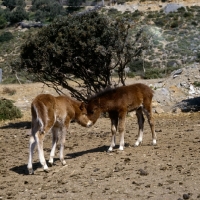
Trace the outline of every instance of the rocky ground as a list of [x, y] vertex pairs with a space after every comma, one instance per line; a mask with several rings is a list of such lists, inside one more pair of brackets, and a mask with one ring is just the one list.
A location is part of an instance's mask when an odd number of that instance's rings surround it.
[[[120, 4], [114, 3], [106, 6], [109, 8], [115, 8], [122, 12], [129, 11], [139, 10], [142, 11], [157, 10], [163, 9], [167, 4], [177, 4], [185, 6], [200, 6], [200, 2], [197, 0], [170, 0], [163, 2], [165, 1], [153, 0], [140, 1], [138, 0], [132, 0], [128, 2], [127, 2], [124, 4]], [[115, 2], [113, 1], [111, 0], [111, 2]]]
[[[57, 153], [55, 159], [55, 165], [51, 167], [49, 174], [41, 171], [36, 149], [34, 159], [35, 175], [28, 175], [27, 167], [28, 155], [28, 148], [30, 128], [30, 104], [32, 100], [37, 94], [44, 93], [49, 93], [56, 94], [53, 90], [39, 83], [20, 85], [0, 85], [0, 91], [1, 97], [7, 98], [15, 100], [15, 105], [21, 109], [24, 115], [21, 119], [1, 122], [0, 127], [0, 199], [99, 199], [103, 200], [108, 199], [133, 199], [142, 200], [150, 199], [154, 200], [185, 199], [191, 199], [195, 200], [200, 198], [200, 191], [199, 187], [200, 181], [200, 162], [199, 158], [200, 148], [200, 138], [199, 133], [200, 121], [199, 112], [189, 112], [185, 113], [181, 112], [181, 108], [174, 110], [175, 104], [184, 100], [197, 98], [198, 94], [198, 88], [193, 87], [194, 91], [191, 91], [190, 83], [199, 77], [199, 67], [191, 66], [187, 68], [174, 72], [171, 76], [166, 79], [154, 80], [128, 79], [127, 83], [140, 82], [144, 82], [154, 88], [155, 93], [154, 98], [154, 115], [156, 122], [156, 132], [158, 137], [157, 146], [151, 146], [151, 138], [150, 129], [147, 122], [145, 122], [145, 133], [142, 146], [136, 147], [133, 146], [137, 136], [138, 129], [135, 115], [127, 117], [125, 140], [126, 145], [124, 151], [118, 151], [117, 147], [111, 154], [106, 152], [110, 144], [111, 137], [110, 128], [110, 121], [106, 118], [100, 118], [95, 125], [90, 128], [84, 128], [73, 122], [67, 136], [65, 151], [67, 166], [62, 166], [59, 160], [59, 154]], [[48, 161], [51, 145], [51, 135], [49, 134], [45, 139], [44, 145], [45, 157]], [[15, 89], [16, 93], [11, 96], [3, 92], [5, 87]]]
[[[200, 124], [199, 113], [189, 113], [187, 114], [155, 115], [158, 140], [157, 146], [151, 146], [151, 136], [149, 126], [145, 122], [145, 131], [144, 140], [142, 146], [137, 147], [133, 147], [137, 134], [137, 125], [135, 117], [127, 117], [125, 140], [126, 145], [124, 151], [118, 151], [117, 148], [111, 153], [106, 152], [110, 143], [110, 121], [106, 118], [100, 118], [94, 126], [88, 129], [83, 128], [75, 123], [71, 124], [70, 131], [67, 136], [65, 151], [65, 157], [67, 162], [67, 166], [62, 166], [58, 158], [58, 149], [55, 159], [55, 165], [51, 167], [49, 173], [42, 172], [38, 160], [37, 150], [35, 151], [34, 162], [33, 166], [35, 171], [35, 175], [28, 175], [27, 167], [30, 121], [12, 122], [6, 125], [1, 126], [0, 131], [0, 199], [60, 199], [98, 199], [102, 200], [109, 199], [128, 199], [143, 200], [150, 199], [154, 200], [185, 199], [191, 199], [195, 200], [200, 198], [199, 179], [200, 173], [199, 162], [200, 144], [199, 128]], [[47, 135], [44, 145], [45, 156], [48, 160], [51, 146], [51, 136]]]

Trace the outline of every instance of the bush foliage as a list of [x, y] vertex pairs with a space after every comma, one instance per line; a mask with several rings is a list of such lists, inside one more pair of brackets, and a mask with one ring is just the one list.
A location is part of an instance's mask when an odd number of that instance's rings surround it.
[[10, 100], [4, 99], [0, 99], [0, 121], [9, 119], [10, 120], [17, 118], [21, 118], [22, 116], [22, 114], [20, 110], [15, 106], [14, 106], [12, 101]]
[[[130, 23], [123, 19], [114, 20], [95, 11], [90, 11], [83, 13], [58, 19], [48, 26], [43, 28], [37, 35], [32, 35], [22, 47], [21, 56], [22, 64], [20, 68], [25, 69], [29, 72], [35, 74], [40, 81], [50, 82], [53, 83], [54, 87], [60, 85], [72, 92], [72, 95], [81, 100], [87, 100], [86, 95], [90, 95], [91, 93], [95, 93], [108, 86], [112, 86], [111, 75], [115, 70], [119, 77], [119, 82], [124, 83], [124, 70], [126, 66], [131, 60], [140, 56], [142, 51], [148, 44], [148, 40], [142, 37], [142, 31], [138, 31], [137, 34], [133, 35]], [[81, 90], [75, 90], [67, 81], [73, 81], [80, 86]], [[83, 81], [81, 85], [75, 80], [72, 77], [81, 79]]]

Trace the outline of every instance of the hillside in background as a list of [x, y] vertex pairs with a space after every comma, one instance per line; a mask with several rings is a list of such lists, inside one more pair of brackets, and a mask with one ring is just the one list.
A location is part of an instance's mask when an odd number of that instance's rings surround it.
[[[122, 16], [131, 20], [134, 26], [135, 30], [144, 29], [145, 33], [151, 36], [151, 45], [148, 50], [144, 52], [143, 56], [140, 60], [136, 60], [128, 66], [128, 75], [133, 77], [138, 75], [148, 79], [151, 78], [160, 78], [168, 76], [172, 71], [200, 61], [200, 2], [194, 0], [180, 1], [168, 1], [146, 1], [121, 1], [121, 4], [111, 4], [113, 1], [104, 1], [106, 6], [103, 7], [99, 10], [104, 14], [115, 18], [119, 16]], [[29, 33], [35, 33], [40, 29], [36, 28], [31, 28], [29, 29], [14, 25], [15, 26], [9, 26], [0, 30], [0, 67], [3, 71], [3, 83], [26, 82], [28, 81], [23, 76], [23, 72], [16, 72], [12, 70], [12, 65], [18, 65], [19, 63], [20, 45], [29, 37]], [[174, 12], [170, 12], [166, 13], [166, 11], [172, 3], [176, 9], [177, 4], [181, 7]], [[84, 5], [88, 4], [93, 2], [93, 6], [102, 2], [103, 1], [85, 1]], [[27, 10], [31, 5], [31, 1], [26, 1], [27, 5]], [[91, 6], [87, 6], [83, 9], [92, 9], [95, 7]], [[62, 2], [67, 3], [67, 0]], [[173, 2], [177, 2], [174, 5]], [[174, 7], [170, 7], [171, 10]]]

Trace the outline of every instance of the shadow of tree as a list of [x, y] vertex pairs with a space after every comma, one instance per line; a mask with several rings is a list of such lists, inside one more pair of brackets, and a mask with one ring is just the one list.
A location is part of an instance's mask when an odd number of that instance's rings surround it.
[[200, 97], [194, 97], [196, 98], [187, 99], [183, 100], [175, 105], [175, 107], [179, 107], [180, 108], [182, 112], [188, 112], [193, 111], [195, 112], [200, 111]]
[[0, 129], [11, 129], [9, 128], [13, 129], [18, 128], [30, 129], [31, 127], [31, 122], [25, 121], [27, 122], [20, 122], [14, 123], [10, 123], [7, 125], [0, 127]]

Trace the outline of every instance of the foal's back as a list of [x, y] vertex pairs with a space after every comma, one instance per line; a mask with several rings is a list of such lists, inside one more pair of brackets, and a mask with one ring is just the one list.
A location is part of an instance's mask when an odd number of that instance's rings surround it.
[[130, 98], [131, 100], [136, 99], [134, 100], [140, 99], [151, 98], [152, 100], [153, 94], [153, 90], [148, 86], [144, 84], [138, 83], [130, 85], [126, 86], [123, 86], [116, 88], [116, 94], [119, 95], [119, 98], [129, 99]]
[[96, 96], [95, 99], [99, 99], [100, 97], [101, 103], [101, 107], [110, 107], [111, 110], [114, 106], [117, 109], [124, 107], [125, 108], [129, 111], [136, 109], [141, 106], [146, 106], [151, 104], [153, 96], [153, 92], [151, 88], [144, 84], [138, 83], [136, 84], [129, 85], [127, 86], [123, 86], [109, 90], [103, 92]]
[[146, 107], [147, 106], [149, 107], [151, 104], [153, 96], [153, 90], [145, 84], [138, 83], [136, 84], [131, 85], [127, 86], [124, 86], [120, 88], [119, 89], [119, 94], [121, 93], [122, 95], [123, 103], [127, 106], [129, 111], [138, 107], [142, 106]]
[[53, 95], [49, 94], [40, 94], [34, 99], [32, 103], [31, 108], [33, 119], [33, 120], [37, 118], [38, 117], [40, 117], [43, 123], [48, 122], [52, 121], [51, 125], [52, 124], [54, 124], [56, 120], [57, 121], [64, 123], [64, 121], [62, 121], [66, 119], [66, 117], [72, 119], [75, 117], [76, 107], [80, 104], [78, 101], [76, 102], [69, 97], [67, 96], [60, 96], [54, 97]]

